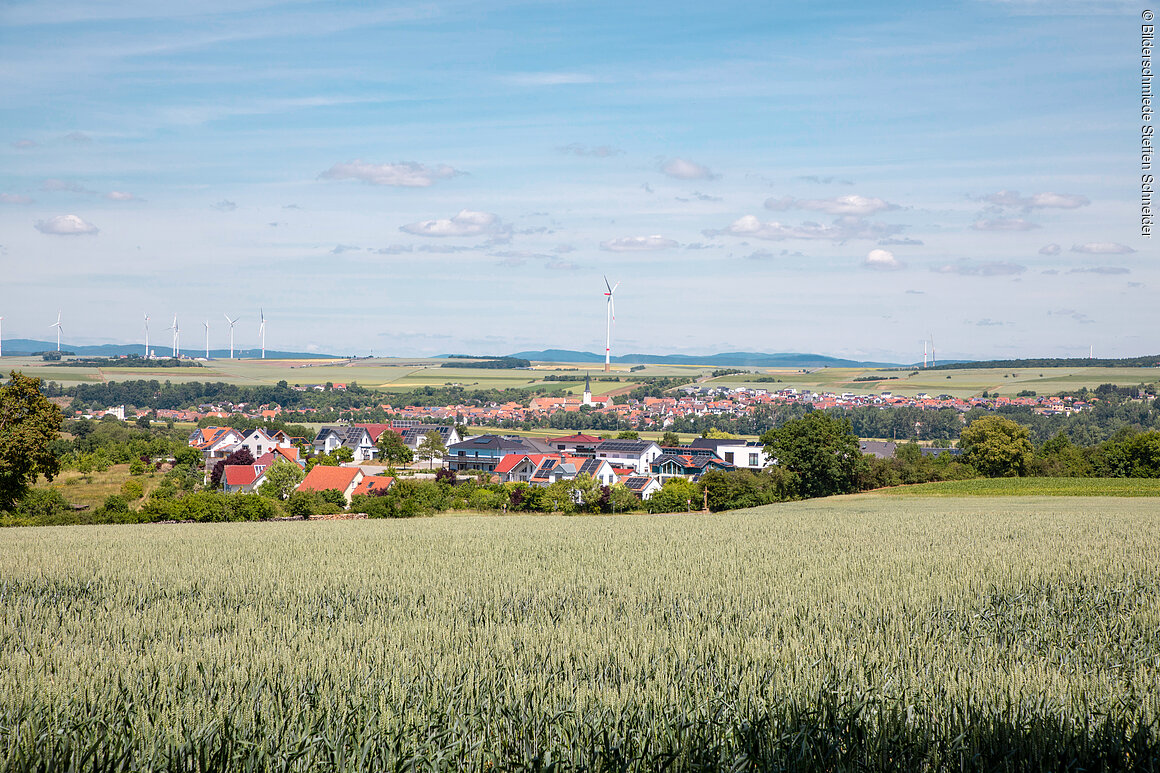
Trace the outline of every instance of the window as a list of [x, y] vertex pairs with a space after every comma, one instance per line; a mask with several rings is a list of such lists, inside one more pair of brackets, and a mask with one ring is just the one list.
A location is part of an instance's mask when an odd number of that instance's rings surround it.
[[759, 454], [755, 452], [749, 454], [749, 467], [755, 467], [759, 466]]
[[724, 457], [724, 461], [730, 464], [734, 463], [734, 452], [725, 452]]

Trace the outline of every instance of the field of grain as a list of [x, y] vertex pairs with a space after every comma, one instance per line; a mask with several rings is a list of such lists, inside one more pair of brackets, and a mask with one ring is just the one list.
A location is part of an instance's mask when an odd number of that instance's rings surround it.
[[0, 530], [0, 768], [7, 770], [430, 770], [1021, 769], [1143, 769], [1160, 764], [1160, 512], [1155, 499], [1021, 498], [919, 500], [843, 497], [709, 516], [440, 518], [398, 522], [268, 523]]

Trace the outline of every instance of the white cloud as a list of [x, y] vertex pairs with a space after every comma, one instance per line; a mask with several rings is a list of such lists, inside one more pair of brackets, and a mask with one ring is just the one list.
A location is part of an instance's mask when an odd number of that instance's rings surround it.
[[789, 239], [845, 241], [852, 239], [879, 239], [895, 233], [902, 227], [868, 222], [859, 218], [851, 217], [842, 217], [835, 220], [831, 226], [808, 222], [795, 226], [775, 222], [763, 223], [755, 216], [745, 215], [726, 228], [718, 231], [704, 231], [706, 236], [715, 236], [725, 234], [742, 237], [750, 237], [776, 241]]
[[1050, 256], [1060, 255], [1061, 249], [1060, 245], [1053, 243], [1049, 243], [1040, 248], [1038, 252], [1043, 255]]
[[679, 158], [672, 158], [662, 163], [660, 171], [668, 176], [679, 179], [712, 179], [717, 176], [707, 167], [687, 159]]
[[95, 194], [96, 192], [86, 188], [82, 185], [75, 182], [52, 178], [42, 181], [41, 190], [48, 192], [69, 192], [90, 195]]
[[905, 263], [898, 260], [891, 251], [881, 249], [874, 249], [869, 252], [862, 265], [868, 269], [884, 271], [900, 270], [906, 267]]
[[80, 144], [92, 143], [92, 137], [80, 131], [74, 131], [64, 135], [63, 139]]
[[129, 201], [136, 200], [136, 198], [132, 193], [120, 191], [111, 191], [104, 197], [113, 201]]
[[1105, 266], [1099, 266], [1095, 267], [1084, 267], [1074, 268], [1068, 271], [1068, 273], [1090, 273], [1106, 275], [1116, 275], [1129, 274], [1131, 270], [1125, 267]]
[[649, 235], [651, 236], [623, 237], [601, 242], [600, 247], [605, 250], [616, 252], [631, 252], [665, 250], [679, 246], [677, 241], [658, 235]]
[[0, 203], [13, 204], [28, 204], [33, 202], [32, 198], [25, 195], [18, 194], [0, 193]]
[[404, 187], [428, 187], [438, 180], [451, 178], [463, 173], [447, 165], [438, 165], [432, 168], [422, 164], [409, 162], [374, 164], [356, 160], [348, 163], [337, 163], [319, 175], [320, 178], [341, 180], [346, 179], [356, 179], [368, 184]]
[[415, 222], [400, 227], [401, 231], [421, 236], [436, 237], [460, 237], [490, 234], [507, 234], [511, 228], [503, 223], [496, 214], [464, 209], [450, 219], [437, 219]]
[[212, 208], [222, 212], [230, 212], [236, 210], [238, 206], [235, 202], [228, 200], [222, 200], [210, 206]]
[[100, 231], [97, 227], [74, 214], [55, 216], [47, 220], [40, 220], [35, 223], [35, 228], [42, 233], [50, 235], [72, 236], [85, 235], [95, 235]]
[[30, 139], [21, 139], [11, 143], [14, 148], [21, 149], [29, 149], [37, 147], [37, 143]]
[[618, 148], [606, 145], [590, 147], [577, 143], [571, 143], [571, 144], [557, 148], [558, 152], [570, 155], [581, 156], [589, 156], [601, 158], [606, 158], [622, 154], [624, 151]]
[[766, 199], [765, 208], [780, 211], [790, 209], [800, 209], [818, 211], [833, 215], [841, 215], [864, 216], [878, 212], [900, 209], [898, 205], [889, 203], [882, 199], [851, 194], [825, 199], [796, 199], [789, 197]]
[[550, 270], [569, 271], [577, 270], [579, 266], [573, 262], [562, 260], [554, 260], [546, 263], [545, 268]]
[[881, 246], [923, 246], [924, 242], [918, 239], [907, 237], [893, 237], [879, 240], [878, 244]]
[[998, 207], [1011, 208], [1017, 208], [1025, 210], [1053, 208], [1064, 209], [1073, 209], [1089, 205], [1090, 201], [1087, 197], [1074, 194], [1060, 194], [1052, 192], [1046, 192], [1035, 194], [1029, 197], [1021, 197], [1018, 191], [1001, 190], [995, 193], [980, 197], [980, 200]]
[[1032, 230], [1040, 227], [1039, 225], [1021, 218], [997, 218], [991, 219], [979, 220], [972, 224], [971, 229], [979, 231], [1006, 232], [1016, 232]]
[[1091, 242], [1082, 244], [1074, 244], [1071, 248], [1072, 252], [1088, 254], [1125, 254], [1134, 253], [1136, 250], [1127, 245], [1111, 242]]
[[978, 263], [970, 261], [960, 261], [954, 264], [947, 264], [931, 269], [937, 273], [952, 274], [967, 276], [1005, 276], [1021, 274], [1027, 270], [1025, 266], [1008, 262], [996, 261]]

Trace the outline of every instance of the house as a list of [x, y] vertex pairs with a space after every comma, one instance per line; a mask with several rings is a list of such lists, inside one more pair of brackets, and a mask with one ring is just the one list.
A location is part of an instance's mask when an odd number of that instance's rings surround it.
[[545, 442], [554, 450], [575, 455], [594, 456], [596, 446], [602, 442], [602, 438], [581, 433], [549, 439]]
[[643, 440], [606, 440], [599, 443], [594, 450], [595, 458], [606, 459], [611, 465], [632, 467], [639, 475], [648, 475], [652, 461], [662, 454], [661, 447], [654, 442]]
[[264, 467], [260, 468], [256, 465], [230, 465], [223, 467], [222, 483], [225, 493], [247, 493], [254, 492], [261, 483], [264, 476]]
[[710, 450], [720, 459], [738, 468], [755, 469], [762, 469], [771, 463], [771, 459], [765, 452], [764, 445], [756, 441], [746, 441], [738, 439], [717, 439], [700, 438], [692, 440], [691, 449]]
[[279, 442], [270, 435], [262, 428], [256, 428], [246, 435], [240, 443], [240, 447], [245, 447], [249, 449], [252, 456], [255, 460], [279, 446]]
[[444, 447], [448, 448], [463, 441], [455, 427], [446, 425], [418, 425], [404, 428], [400, 431], [404, 442], [412, 451], [417, 451], [419, 446], [430, 432], [434, 431], [439, 435]]
[[713, 469], [722, 470], [734, 469], [733, 465], [723, 461], [709, 454], [671, 454], [665, 453], [653, 460], [650, 466], [652, 474], [663, 480], [674, 477], [681, 477], [689, 480], [696, 481], [706, 472]]
[[330, 489], [335, 489], [342, 492], [349, 506], [353, 492], [362, 481], [365, 475], [359, 467], [340, 467], [320, 465], [313, 467], [300, 484], [295, 489], [299, 491], [322, 491]]
[[386, 492], [394, 483], [394, 478], [389, 476], [377, 475], [369, 475], [364, 477], [352, 492], [351, 496], [379, 494], [381, 492]]
[[305, 462], [299, 458], [299, 449], [295, 448], [286, 448], [276, 447], [254, 460], [254, 465], [261, 468], [263, 470], [275, 461], [281, 459], [297, 464], [301, 468], [305, 468]]
[[863, 454], [870, 455], [883, 459], [893, 458], [897, 447], [896, 442], [888, 441], [860, 440], [859, 445], [860, 449]]
[[661, 484], [656, 478], [649, 476], [627, 476], [621, 481], [627, 489], [644, 501], [650, 499], [655, 493], [661, 489]]
[[378, 454], [378, 449], [371, 440], [369, 432], [362, 426], [323, 426], [316, 437], [313, 445], [315, 454], [328, 454], [340, 447], [348, 447], [352, 452], [354, 462], [367, 461], [376, 458]]
[[543, 454], [513, 453], [504, 456], [493, 470], [495, 474], [499, 476], [501, 482], [528, 482], [547, 455]]
[[479, 470], [487, 472], [495, 471], [504, 457], [513, 453], [527, 453], [535, 451], [529, 445], [517, 440], [493, 435], [482, 435], [448, 446], [448, 454], [444, 458], [444, 463], [449, 470]]
[[241, 432], [229, 427], [213, 427], [200, 428], [190, 434], [188, 445], [201, 451], [205, 460], [207, 470], [234, 451], [244, 438]]

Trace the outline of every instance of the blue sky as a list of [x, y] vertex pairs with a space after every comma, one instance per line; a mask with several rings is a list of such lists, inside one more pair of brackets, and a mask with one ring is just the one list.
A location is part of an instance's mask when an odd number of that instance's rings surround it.
[[604, 336], [603, 273], [619, 283], [613, 352], [809, 351], [862, 359], [914, 361], [930, 333], [944, 357], [1135, 355], [1157, 352], [1156, 250], [1138, 235], [1139, 4], [1110, 2], [812, 3], [436, 2], [375, 4], [211, 0], [199, 3], [115, 2], [0, 3], [0, 306], [5, 338], [48, 338], [60, 308], [67, 343], [140, 341], [144, 312], [157, 332], [176, 315], [197, 341], [208, 318], [214, 347], [228, 345], [224, 314], [239, 315], [238, 347], [256, 344], [259, 308], [266, 310], [269, 348], [408, 356], [454, 352], [501, 353], [547, 347], [601, 350]]

